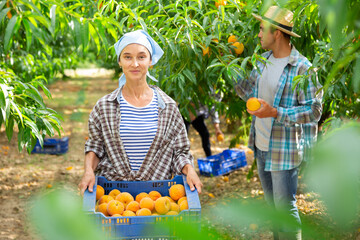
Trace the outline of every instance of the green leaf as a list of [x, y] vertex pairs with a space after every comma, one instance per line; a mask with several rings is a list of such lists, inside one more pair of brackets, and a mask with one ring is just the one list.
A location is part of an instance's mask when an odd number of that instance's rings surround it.
[[42, 89], [45, 95], [50, 99], [52, 99], [52, 96], [50, 91], [44, 84], [39, 81], [38, 83], [38, 87], [39, 85]]
[[139, 22], [143, 29], [147, 32], [147, 28], [146, 24], [141, 17], [139, 20]]
[[10, 8], [7, 8], [3, 9], [0, 13], [0, 24], [1, 24], [4, 18], [10, 10]]
[[196, 25], [205, 33], [206, 33], [205, 29], [196, 21], [195, 20], [191, 20], [191, 23]]
[[30, 14], [28, 17], [28, 19], [32, 25], [36, 28], [38, 27], [38, 25], [34, 18], [34, 16], [33, 18]]
[[[28, 15], [30, 16], [37, 20], [39, 22], [48, 29], [50, 29], [51, 24], [47, 18], [42, 15], [30, 14], [32, 15]], [[30, 18], [29, 19], [31, 22]]]
[[[34, 148], [37, 142], [37, 138], [33, 136], [35, 135], [31, 134], [33, 132], [29, 132], [30, 138], [29, 144], [30, 143], [29, 145], [28, 143], [27, 150], [30, 155], [31, 153], [31, 152]], [[42, 146], [44, 145], [39, 144]], [[42, 137], [41, 138], [42, 140]]]
[[244, 58], [241, 64], [241, 67], [244, 71], [246, 68], [246, 66], [249, 60], [250, 60], [250, 56], [249, 56], [245, 58]]
[[67, 9], [68, 11], [73, 12], [72, 10], [74, 10], [74, 9], [82, 6], [84, 5], [80, 2], [79, 2], [75, 4], [71, 4]]
[[76, 48], [79, 48], [80, 44], [81, 46], [82, 40], [81, 29], [80, 29], [81, 27], [79, 21], [75, 18], [73, 19], [74, 27], [75, 43]]
[[191, 30], [188, 29], [190, 28], [186, 28], [186, 36], [188, 37], [190, 44], [190, 45], [193, 50], [195, 50], [194, 47], [194, 45], [193, 34]]
[[51, 23], [50, 28], [49, 28], [52, 35], [54, 36], [55, 31], [56, 27], [56, 7], [57, 7], [56, 5], [52, 5], [51, 9], [50, 10], [50, 15]]
[[59, 130], [63, 130], [63, 129], [60, 124], [60, 122], [56, 117], [52, 116], [48, 118], [48, 120], [52, 126], [57, 132], [61, 137], [61, 131]]
[[107, 39], [107, 37], [105, 33], [105, 28], [104, 30], [103, 24], [100, 20], [96, 19], [95, 21], [98, 31], [98, 33], [102, 41], [102, 46], [104, 46], [105, 50], [105, 55], [107, 59], [109, 46]]
[[97, 48], [98, 55], [100, 52], [100, 40], [97, 32], [93, 25], [90, 22], [89, 24], [89, 30], [92, 37], [94, 41]]
[[225, 10], [223, 5], [220, 6], [221, 10], [221, 18], [222, 22], [224, 22], [225, 14]]
[[53, 128], [49, 121], [44, 118], [42, 118], [42, 120], [44, 124], [46, 127], [46, 131], [49, 136], [53, 136], [54, 134]]
[[38, 103], [41, 107], [45, 108], [45, 105], [41, 96], [42, 95], [40, 95], [33, 89], [26, 89], [24, 92], [24, 94], [32, 99]]
[[42, 147], [43, 143], [43, 139], [40, 133], [39, 134], [39, 130], [38, 128], [34, 122], [25, 118], [24, 117], [24, 122], [29, 128], [30, 126], [31, 131], [38, 140], [39, 138], [39, 141]]
[[354, 68], [353, 83], [354, 91], [358, 93], [359, 93], [360, 89], [360, 54], [358, 54], [356, 60], [356, 62]]
[[196, 79], [194, 74], [189, 69], [185, 69], [183, 72], [183, 73], [192, 83], [196, 83]]
[[17, 104], [12, 101], [10, 101], [10, 103], [13, 108], [13, 110], [14, 108], [19, 117], [22, 125], [23, 123], [23, 119], [22, 114], [17, 105]]
[[14, 28], [17, 21], [17, 19], [18, 15], [14, 15], [9, 21], [5, 31], [4, 44], [4, 48], [6, 53], [9, 50], [10, 46], [10, 42], [14, 32]]
[[25, 30], [26, 39], [27, 51], [29, 51], [32, 41], [33, 37], [32, 39], [32, 28], [31, 30], [30, 25], [27, 19], [23, 19], [23, 23]]
[[83, 52], [85, 55], [85, 50], [88, 49], [90, 35], [89, 34], [89, 25], [88, 21], [84, 21], [81, 25], [80, 27], [81, 29], [81, 35], [83, 48]]
[[29, 208], [29, 215], [31, 218], [31, 222], [37, 230], [38, 229], [42, 239], [48, 239], [57, 240], [61, 239], [72, 240], [84, 239], [91, 240], [95, 240], [102, 239], [104, 235], [101, 230], [95, 223], [89, 214], [82, 210], [82, 199], [74, 193], [64, 188], [58, 188], [54, 191], [51, 191], [46, 194], [39, 194], [37, 198], [32, 201], [30, 210]]
[[4, 92], [5, 93], [3, 89], [1, 87], [0, 85], [0, 88], [3, 90], [1, 91], [0, 92], [0, 108], [1, 110], [4, 106], [5, 108], [6, 103], [5, 98]]
[[6, 120], [10, 115], [10, 106], [8, 97], [10, 89], [7, 85], [3, 84], [0, 84], [0, 88], [2, 89], [2, 93], [4, 97], [4, 101], [2, 106], [1, 109], [4, 120]]
[[127, 17], [123, 17], [120, 22], [120, 23], [115, 20], [111, 18], [107, 19], [107, 20], [115, 26], [117, 27], [120, 32], [120, 34], [123, 34], [124, 23], [129, 17], [130, 16], [125, 16]]
[[2, 124], [4, 120], [2, 113], [2, 111], [0, 111], [0, 129], [2, 125]]
[[[40, 98], [42, 101], [42, 97], [40, 93], [37, 88], [37, 86], [36, 87], [31, 84], [28, 84], [29, 88], [31, 88], [34, 92], [35, 90], [35, 92], [39, 99]], [[40, 83], [38, 82], [37, 82], [33, 85], [38, 85]], [[37, 79], [40, 77], [35, 78]]]
[[26, 141], [24, 138], [24, 129], [21, 125], [17, 127], [19, 128], [18, 135], [18, 148], [19, 152], [22, 152], [23, 148], [25, 147], [27, 142]]
[[6, 134], [9, 142], [11, 141], [13, 133], [14, 121], [14, 120], [13, 116], [10, 115], [6, 123]]
[[22, 1], [22, 4], [27, 5], [29, 9], [33, 10], [31, 11], [35, 10], [39, 15], [43, 14], [41, 12], [32, 1]]
[[59, 131], [63, 129], [58, 126], [61, 126], [54, 123], [51, 123], [52, 127], [56, 130], [60, 137], [61, 135], [61, 131]]
[[223, 66], [223, 64], [219, 62], [216, 63], [211, 65], [207, 67], [207, 70], [211, 68], [219, 67]]
[[24, 89], [28, 89], [29, 88], [27, 83], [24, 83], [18, 80], [14, 80], [13, 82], [16, 83], [16, 87], [15, 85], [16, 90], [18, 90], [22, 92]]
[[5, 0], [1, 1], [0, 2], [0, 10], [3, 8], [7, 1]]
[[107, 28], [108, 34], [109, 32], [112, 37], [113, 37], [114, 41], [117, 41], [119, 38], [116, 30], [113, 25], [109, 24], [108, 23]]

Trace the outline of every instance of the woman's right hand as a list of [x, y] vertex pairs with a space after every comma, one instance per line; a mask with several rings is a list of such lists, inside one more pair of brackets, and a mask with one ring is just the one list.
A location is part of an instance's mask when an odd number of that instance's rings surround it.
[[78, 186], [79, 189], [82, 196], [87, 188], [89, 190], [89, 192], [93, 192], [93, 187], [95, 183], [95, 175], [93, 171], [91, 169], [90, 171], [86, 171], [83, 176]]

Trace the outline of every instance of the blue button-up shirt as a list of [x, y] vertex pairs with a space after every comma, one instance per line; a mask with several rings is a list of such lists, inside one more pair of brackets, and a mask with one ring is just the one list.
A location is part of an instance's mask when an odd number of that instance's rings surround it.
[[[269, 104], [276, 108], [278, 113], [277, 118], [272, 118], [272, 122], [271, 133], [268, 152], [265, 167], [265, 171], [270, 171], [289, 170], [299, 166], [313, 143], [317, 140], [317, 124], [320, 119], [322, 111], [322, 91], [317, 92], [321, 86], [318, 82], [315, 86], [309, 77], [309, 83], [305, 92], [297, 86], [293, 91], [294, 77], [307, 74], [311, 65], [307, 58], [303, 57], [293, 46], [288, 63], [285, 67], [278, 82], [276, 94], [274, 98], [274, 102]], [[258, 84], [266, 63], [263, 63], [259, 61], [247, 80], [243, 80], [239, 78], [235, 80], [235, 89], [238, 95], [245, 101], [252, 97], [258, 97]], [[249, 142], [249, 147], [255, 151], [255, 116], [253, 116], [250, 133]], [[267, 60], [273, 52], [269, 51], [261, 55]]]

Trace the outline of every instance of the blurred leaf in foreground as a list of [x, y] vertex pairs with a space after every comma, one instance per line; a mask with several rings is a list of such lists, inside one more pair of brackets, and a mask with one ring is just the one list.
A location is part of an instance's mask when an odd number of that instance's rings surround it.
[[81, 198], [74, 193], [70, 192], [67, 190], [59, 188], [55, 188], [45, 195], [40, 195], [31, 202], [31, 208], [29, 212], [30, 221], [38, 232], [42, 239], [55, 240], [95, 240], [104, 239], [104, 237], [98, 232], [96, 226], [91, 221], [88, 215], [85, 214], [82, 210], [82, 203]]
[[360, 163], [359, 159], [360, 153], [360, 124], [355, 122], [351, 122], [338, 129], [334, 130], [326, 135], [319, 143], [314, 150], [314, 161], [308, 165], [307, 174], [307, 185], [311, 190], [319, 193], [321, 198], [326, 206], [327, 210], [339, 228], [345, 230], [352, 230], [356, 228], [355, 224], [359, 221], [360, 197]]

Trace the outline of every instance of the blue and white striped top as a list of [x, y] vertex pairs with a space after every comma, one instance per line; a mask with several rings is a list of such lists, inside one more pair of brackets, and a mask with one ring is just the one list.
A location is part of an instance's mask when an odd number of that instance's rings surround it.
[[126, 153], [130, 162], [130, 165], [133, 171], [138, 171], [152, 143], [158, 128], [158, 99], [157, 95], [155, 91], [153, 91], [153, 98], [151, 102], [146, 106], [142, 107], [136, 107], [128, 103], [125, 99], [121, 92], [120, 103], [121, 114], [120, 129], [120, 135], [124, 145]]

